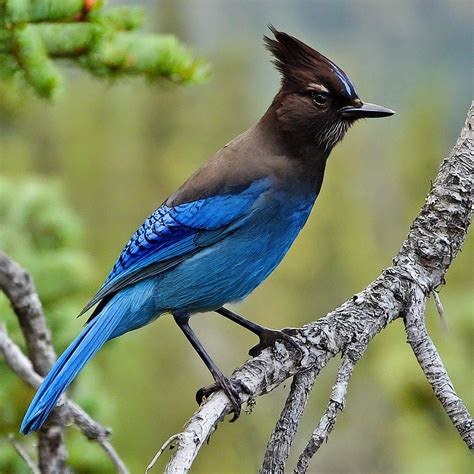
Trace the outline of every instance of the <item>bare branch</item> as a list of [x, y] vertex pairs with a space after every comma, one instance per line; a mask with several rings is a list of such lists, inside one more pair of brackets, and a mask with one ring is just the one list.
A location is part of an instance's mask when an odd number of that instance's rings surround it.
[[0, 251], [0, 288], [8, 298], [19, 321], [27, 346], [29, 356], [33, 364], [34, 369], [39, 375], [44, 376], [49, 372], [56, 359], [56, 355], [51, 342], [51, 335], [45, 319], [42, 306], [32, 279], [31, 275], [9, 257]]
[[405, 327], [408, 341], [422, 369], [436, 396], [464, 441], [470, 449], [474, 451], [474, 422], [462, 399], [458, 396], [455, 390], [438, 352], [428, 333], [425, 322], [425, 308], [426, 298], [422, 291], [418, 290], [413, 292], [411, 296], [411, 303], [405, 315]]
[[309, 369], [298, 373], [294, 376], [289, 394], [279, 419], [272, 433], [267, 446], [262, 465], [260, 469], [260, 474], [275, 474], [284, 473], [285, 463], [287, 459], [299, 425], [300, 420], [303, 414], [312, 388], [319, 371], [313, 369]]
[[[30, 274], [10, 258], [0, 251], [0, 288], [8, 297], [18, 319], [27, 345], [29, 356], [37, 373], [43, 376], [47, 374], [57, 357], [51, 342], [51, 334], [45, 320], [41, 303]], [[48, 467], [55, 472], [67, 472], [66, 466], [67, 452], [64, 441], [64, 428], [60, 426], [55, 428], [50, 421], [38, 432], [39, 440], [38, 447], [40, 468], [44, 473]]]
[[34, 474], [40, 474], [40, 471], [37, 465], [33, 461], [25, 449], [16, 439], [13, 434], [9, 434], [8, 438], [15, 450], [19, 455], [25, 462], [30, 470]]
[[113, 463], [116, 467], [119, 474], [128, 474], [128, 470], [125, 464], [120, 457], [113, 447], [109, 440], [105, 438], [101, 438], [96, 440], [109, 457]]
[[[60, 403], [59, 411], [61, 418], [60, 422], [64, 425], [73, 422], [89, 440], [93, 440], [99, 444], [109, 457], [117, 468], [119, 473], [124, 474], [128, 472], [123, 462], [111, 444], [108, 439], [111, 433], [109, 429], [101, 425], [94, 420], [76, 404], [63, 396]], [[18, 346], [9, 337], [5, 326], [0, 324], [0, 352], [4, 357], [7, 364], [23, 381], [34, 388], [39, 388], [43, 378], [34, 371], [31, 361], [26, 357]], [[54, 436], [54, 432], [49, 434]]]
[[333, 387], [331, 397], [329, 403], [325, 412], [321, 418], [308, 443], [304, 450], [301, 454], [294, 472], [296, 474], [304, 474], [308, 467], [310, 460], [328, 438], [334, 427], [338, 413], [344, 409], [347, 390], [349, 381], [352, 374], [355, 362], [346, 354], [343, 360], [337, 374], [335, 385]]
[[[311, 369], [321, 370], [332, 357], [341, 352], [354, 340], [364, 341], [368, 342], [389, 323], [398, 317], [403, 307], [400, 295], [408, 290], [415, 283], [406, 277], [409, 273], [404, 269], [389, 268], [365, 290], [328, 315], [295, 331], [293, 337], [300, 345], [303, 358], [298, 357], [297, 351], [290, 352], [279, 342], [275, 347], [264, 350], [259, 356], [251, 359], [233, 373], [232, 379], [246, 387], [240, 395], [243, 403], [251, 397], [267, 393], [299, 371]], [[166, 472], [187, 472], [200, 449], [217, 425], [232, 408], [228, 399], [221, 390], [211, 395], [193, 416], [180, 435]]]
[[207, 400], [209, 401], [213, 400], [213, 403], [204, 403], [187, 424], [183, 432], [173, 436], [175, 439], [176, 452], [179, 452], [179, 456], [171, 460], [168, 464], [165, 471], [166, 474], [188, 472], [199, 450], [213, 432], [218, 421], [222, 420], [225, 415], [231, 410], [230, 402], [227, 397], [221, 390], [212, 394]]
[[[463, 245], [471, 219], [474, 173], [472, 131], [472, 105], [466, 123], [452, 152], [443, 162], [437, 177], [423, 207], [412, 225], [408, 236], [394, 260], [392, 266], [383, 271], [381, 275], [365, 289], [325, 317], [294, 331], [294, 338], [300, 345], [303, 357], [299, 358], [296, 352], [279, 344], [262, 352], [259, 356], [249, 360], [233, 373], [232, 379], [244, 389], [240, 395], [243, 402], [252, 397], [267, 393], [296, 373], [310, 369], [320, 371], [332, 357], [339, 353], [344, 353], [347, 347], [356, 342], [363, 348], [391, 322], [406, 312], [414, 292], [421, 292], [426, 295], [443, 283], [445, 273]], [[222, 391], [215, 393], [203, 403], [178, 436], [175, 450], [165, 472], [188, 472], [195, 457], [205, 441], [232, 407]], [[468, 423], [466, 412], [462, 412], [456, 422], [460, 427]]]
[[179, 435], [175, 434], [170, 437], [162, 446], [155, 455], [152, 460], [148, 465], [145, 471], [145, 474], [149, 474], [148, 473], [154, 466], [158, 460], [159, 458], [168, 447], [172, 450], [173, 445], [171, 444], [178, 439]]

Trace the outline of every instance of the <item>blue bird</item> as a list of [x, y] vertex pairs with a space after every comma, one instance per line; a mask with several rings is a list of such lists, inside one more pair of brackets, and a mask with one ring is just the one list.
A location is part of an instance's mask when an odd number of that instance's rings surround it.
[[[148, 324], [164, 313], [171, 313], [178, 325], [210, 370], [218, 387], [224, 390], [233, 405], [236, 418], [241, 410], [238, 391], [213, 362], [189, 326], [190, 315], [212, 310], [254, 332], [261, 340], [249, 353], [255, 355], [279, 339], [291, 343], [291, 337], [287, 333], [262, 327], [225, 308], [225, 304], [244, 299], [278, 266], [307, 220], [321, 187], [327, 159], [331, 150], [343, 137], [350, 126], [359, 118], [390, 116], [394, 111], [361, 101], [352, 82], [341, 68], [321, 54], [297, 39], [270, 26], [274, 39], [265, 36], [264, 40], [282, 77], [281, 87], [267, 111], [257, 124], [226, 145], [196, 172], [148, 218], [128, 242], [103, 285], [80, 314], [96, 306], [82, 331], [61, 356], [44, 380], [28, 409], [21, 426], [21, 432], [27, 434], [40, 428], [62, 394], [86, 364], [107, 341]], [[199, 402], [208, 392], [202, 388], [197, 397]]]

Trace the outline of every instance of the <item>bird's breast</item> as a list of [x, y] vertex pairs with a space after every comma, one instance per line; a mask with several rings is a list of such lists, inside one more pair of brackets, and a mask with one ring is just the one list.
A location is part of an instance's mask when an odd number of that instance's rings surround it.
[[175, 311], [192, 313], [215, 309], [229, 302], [243, 299], [257, 287], [280, 263], [307, 220], [316, 196], [297, 196], [281, 192], [269, 192], [259, 198], [247, 219], [235, 232], [216, 244], [205, 249], [181, 264], [168, 276], [159, 285], [159, 292], [163, 298], [163, 303], [172, 301]]

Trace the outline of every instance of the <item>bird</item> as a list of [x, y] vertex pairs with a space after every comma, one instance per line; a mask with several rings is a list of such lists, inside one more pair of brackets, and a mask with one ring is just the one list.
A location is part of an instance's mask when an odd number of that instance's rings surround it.
[[343, 138], [350, 127], [361, 118], [386, 117], [395, 113], [390, 109], [362, 101], [352, 81], [342, 69], [322, 54], [298, 39], [269, 25], [272, 35], [264, 35], [264, 42], [281, 77], [281, 84], [268, 109], [256, 124], [221, 148], [151, 214], [129, 240], [102, 286], [85, 307], [82, 314], [96, 306], [81, 332], [58, 359], [43, 381], [25, 415], [19, 430], [24, 434], [36, 431], [43, 425], [62, 394], [88, 362], [106, 342], [152, 322], [164, 314], [170, 314], [210, 371], [215, 381], [212, 389], [201, 389], [196, 396], [199, 403], [213, 390], [222, 389], [229, 398], [235, 420], [240, 412], [239, 387], [222, 373], [205, 350], [189, 324], [191, 315], [206, 312], [216, 312], [257, 335], [260, 342], [248, 352], [254, 356], [277, 341], [295, 345], [290, 333], [264, 327], [226, 308], [226, 304], [241, 301], [256, 289], [278, 266], [305, 224], [321, 189], [327, 161], [331, 151]]

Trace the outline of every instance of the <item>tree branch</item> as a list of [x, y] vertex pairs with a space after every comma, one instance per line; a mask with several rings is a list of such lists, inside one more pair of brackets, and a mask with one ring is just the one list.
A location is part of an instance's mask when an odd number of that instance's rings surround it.
[[272, 433], [267, 446], [262, 465], [260, 469], [260, 474], [277, 474], [284, 472], [285, 463], [289, 455], [298, 427], [316, 378], [319, 372], [314, 369], [310, 369], [298, 373], [294, 376], [289, 394], [279, 419]]
[[[409, 309], [413, 301], [413, 295], [427, 295], [444, 282], [444, 276], [453, 260], [463, 245], [470, 223], [473, 200], [473, 187], [474, 173], [472, 131], [473, 123], [473, 107], [471, 106], [466, 123], [452, 152], [443, 162], [433, 186], [419, 214], [412, 224], [407, 238], [390, 266], [364, 290], [324, 317], [301, 328], [294, 330], [294, 339], [299, 343], [303, 357], [298, 357], [297, 351], [278, 343], [245, 363], [233, 373], [232, 378], [238, 386], [242, 386], [241, 401], [267, 393], [295, 374], [309, 369], [319, 372], [333, 356], [339, 353], [344, 354], [350, 345], [357, 343], [359, 347], [366, 347], [374, 336], [402, 314], [410, 314]], [[232, 408], [229, 401], [221, 390], [211, 395], [200, 407], [177, 437], [174, 450], [166, 469], [167, 473], [188, 472], [196, 455], [217, 425]], [[466, 409], [456, 410], [445, 408], [452, 415], [463, 434], [473, 421]], [[437, 376], [437, 380], [443, 380], [441, 386], [433, 381], [441, 400], [445, 400], [447, 383], [445, 378]], [[470, 448], [469, 436], [463, 435], [464, 439]]]
[[470, 416], [468, 411], [463, 401], [457, 394], [437, 350], [428, 333], [425, 322], [425, 311], [426, 297], [420, 290], [412, 292], [412, 301], [405, 316], [405, 328], [407, 335], [407, 339], [422, 369], [436, 396], [464, 441], [471, 450], [474, 450], [474, 421]]
[[[40, 386], [43, 377], [54, 363], [56, 355], [51, 343], [51, 334], [47, 326], [40, 301], [31, 276], [17, 263], [0, 251], [0, 288], [8, 297], [17, 316], [28, 347], [30, 358], [28, 358], [8, 335], [6, 327], [0, 323], [0, 352], [4, 357], [7, 364], [24, 382], [36, 389]], [[38, 448], [40, 472], [68, 472], [66, 465], [67, 454], [64, 442], [64, 427], [73, 422], [88, 439], [97, 442], [110, 458], [120, 473], [128, 473], [127, 469], [109, 441], [110, 431], [95, 421], [76, 404], [63, 396], [62, 401], [54, 410], [51, 417], [38, 434], [39, 438]]]
[[8, 438], [13, 447], [18, 454], [25, 462], [28, 467], [33, 474], [40, 474], [40, 471], [37, 465], [33, 461], [23, 447], [15, 438], [11, 433]]
[[343, 410], [349, 381], [351, 377], [355, 363], [347, 354], [343, 360], [337, 374], [335, 385], [333, 387], [331, 397], [329, 403], [325, 412], [321, 418], [308, 443], [304, 450], [300, 456], [295, 470], [295, 474], [304, 474], [308, 468], [310, 460], [328, 438], [334, 427], [338, 413]]
[[[51, 342], [51, 334], [47, 326], [40, 300], [30, 274], [2, 252], [0, 252], [0, 288], [8, 298], [17, 317], [26, 343], [30, 359], [34, 369], [39, 375], [45, 376], [56, 361], [56, 355]], [[57, 427], [48, 422], [38, 433], [39, 440], [38, 447], [40, 471], [45, 472], [67, 472], [66, 466], [67, 452], [64, 440], [64, 427], [59, 425]]]
[[209, 68], [203, 61], [194, 59], [188, 49], [172, 35], [160, 35], [139, 33], [135, 32], [141, 25], [144, 14], [140, 8], [125, 6], [103, 8], [103, 2], [95, 0], [72, 1], [56, 0], [37, 0], [33, 2], [23, 2], [7, 0], [0, 9], [0, 75], [4, 78], [11, 78], [20, 74], [39, 96], [50, 98], [60, 89], [61, 77], [55, 65], [55, 59], [68, 59], [98, 77], [109, 77], [139, 75], [153, 81], [164, 80], [182, 84], [199, 83], [208, 78]]

